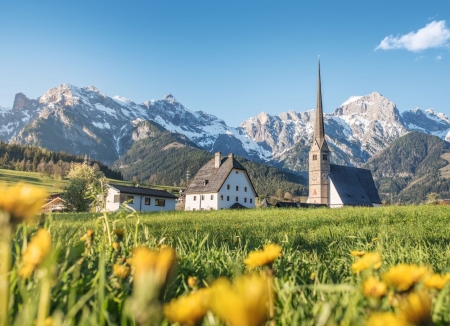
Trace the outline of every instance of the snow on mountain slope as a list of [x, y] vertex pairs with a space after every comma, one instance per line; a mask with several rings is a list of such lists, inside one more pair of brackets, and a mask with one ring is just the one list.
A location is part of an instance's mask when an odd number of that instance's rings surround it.
[[[368, 95], [351, 97], [340, 106], [331, 114], [324, 114], [324, 124], [328, 142], [348, 155], [350, 164], [359, 164], [378, 151], [385, 148], [391, 142], [407, 132], [401, 122], [401, 118], [395, 104], [378, 93], [374, 92]], [[294, 145], [301, 141], [308, 146], [313, 136], [314, 125], [315, 121], [314, 110], [298, 113], [292, 111], [284, 112], [277, 116], [270, 116], [264, 112], [243, 122], [240, 126], [252, 139], [266, 148], [273, 153], [273, 158], [285, 159], [286, 153], [290, 151]]]
[[[314, 110], [302, 112], [287, 111], [275, 116], [263, 112], [246, 120], [236, 128], [228, 126], [222, 119], [202, 111], [190, 111], [169, 94], [160, 100], [153, 100], [138, 104], [129, 99], [120, 96], [108, 97], [93, 86], [80, 88], [66, 83], [49, 90], [36, 100], [29, 99], [22, 93], [17, 93], [12, 109], [0, 108], [0, 140], [37, 145], [58, 151], [62, 150], [77, 154], [88, 154], [107, 163], [111, 163], [125, 153], [135, 141], [153, 136], [145, 121], [152, 121], [172, 132], [183, 134], [200, 147], [211, 152], [220, 151], [226, 154], [230, 152], [253, 160], [275, 164], [291, 161], [285, 166], [297, 170], [304, 169], [307, 158], [305, 154], [313, 136]], [[332, 157], [337, 161], [359, 166], [374, 154], [388, 146], [394, 140], [411, 130], [418, 130], [450, 140], [450, 121], [446, 116], [431, 109], [424, 111], [417, 109], [404, 112], [400, 115], [394, 103], [376, 92], [363, 96], [352, 96], [330, 114], [325, 114], [324, 121], [327, 140], [333, 151]]]
[[419, 108], [415, 108], [415, 109], [403, 112], [402, 114], [402, 118], [405, 125], [408, 130], [415, 130], [419, 131], [439, 137], [447, 141], [450, 141], [450, 120], [446, 115], [442, 113], [438, 113], [432, 109], [428, 109], [424, 111]]
[[[139, 121], [151, 120], [157, 123], [167, 130], [185, 135], [202, 148], [213, 151], [220, 150], [227, 150], [226, 141], [222, 139], [224, 135], [231, 139], [237, 152], [255, 158], [266, 157], [271, 155], [243, 133], [240, 129], [228, 127], [223, 120], [204, 112], [190, 112], [169, 93], [161, 100], [148, 101], [142, 104], [136, 104], [131, 100], [118, 96], [111, 98], [102, 93], [96, 88], [92, 86], [80, 88], [67, 84], [63, 84], [58, 87], [51, 89], [35, 101], [36, 105], [35, 118], [27, 128], [18, 128], [15, 124], [13, 129], [19, 132], [10, 132], [11, 126], [6, 124], [2, 124], [6, 140], [18, 143], [39, 145], [54, 150], [63, 150], [80, 154], [89, 153], [91, 157], [101, 159], [108, 163], [112, 163], [129, 148], [134, 141], [133, 133], [139, 126]], [[138, 138], [147, 135], [143, 132]]]

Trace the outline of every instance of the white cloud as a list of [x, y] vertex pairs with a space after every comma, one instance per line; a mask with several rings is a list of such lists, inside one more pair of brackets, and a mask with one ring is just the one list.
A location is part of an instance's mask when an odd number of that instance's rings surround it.
[[450, 38], [450, 29], [446, 28], [444, 19], [441, 21], [433, 21], [417, 31], [418, 32], [411, 32], [407, 34], [395, 37], [392, 35], [386, 36], [375, 49], [376, 50], [380, 49], [384, 50], [397, 49], [406, 49], [414, 52], [424, 50], [430, 48], [444, 47]]
[[440, 61], [442, 59], [442, 55], [438, 55], [437, 57], [436, 55], [436, 61]]
[[425, 56], [420, 56], [416, 57], [415, 61], [419, 61], [423, 59]]

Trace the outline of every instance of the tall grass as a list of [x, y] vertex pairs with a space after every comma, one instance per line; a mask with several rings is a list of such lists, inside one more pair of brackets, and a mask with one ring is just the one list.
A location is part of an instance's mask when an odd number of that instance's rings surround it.
[[[266, 243], [277, 243], [283, 247], [283, 256], [274, 263], [276, 293], [275, 318], [277, 325], [363, 325], [368, 312], [374, 309], [361, 293], [362, 275], [352, 274], [350, 267], [355, 260], [349, 253], [353, 250], [374, 251], [381, 252], [383, 259], [381, 274], [391, 266], [403, 262], [430, 266], [438, 273], [450, 272], [450, 209], [445, 206], [407, 206], [401, 207], [324, 209], [279, 209], [226, 211], [166, 212], [146, 214], [130, 214], [125, 212], [109, 215], [110, 228], [125, 228], [126, 234], [119, 253], [110, 246], [104, 223], [94, 213], [55, 214], [45, 223], [52, 236], [54, 249], [53, 279], [49, 311], [56, 325], [134, 325], [133, 321], [123, 315], [124, 303], [131, 294], [131, 280], [121, 281], [113, 276], [112, 265], [121, 257], [130, 257], [131, 249], [141, 244], [154, 248], [164, 244], [175, 248], [178, 256], [177, 275], [165, 291], [163, 301], [167, 302], [180, 295], [191, 291], [186, 282], [189, 275], [198, 277], [200, 287], [206, 286], [220, 276], [235, 277], [245, 272], [244, 260], [249, 252], [260, 248]], [[26, 281], [17, 277], [20, 253], [27, 240], [36, 230], [38, 226], [23, 227], [14, 236], [12, 247], [14, 260], [11, 278], [11, 289], [13, 296], [11, 311], [17, 325], [30, 325], [34, 323], [42, 281], [37, 275]], [[450, 293], [448, 284], [434, 300], [433, 321], [436, 325], [450, 325]], [[95, 230], [94, 245], [87, 249], [80, 238], [89, 229]], [[211, 316], [203, 321], [203, 325], [221, 325], [219, 320]]]

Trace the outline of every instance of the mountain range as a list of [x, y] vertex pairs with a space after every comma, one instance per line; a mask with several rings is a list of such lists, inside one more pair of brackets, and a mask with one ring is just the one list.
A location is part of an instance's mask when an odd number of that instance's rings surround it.
[[[263, 112], [246, 120], [236, 127], [230, 127], [221, 119], [205, 112], [188, 110], [170, 94], [159, 100], [152, 100], [139, 104], [119, 96], [109, 97], [92, 86], [80, 88], [66, 83], [49, 90], [37, 99], [30, 99], [21, 93], [16, 94], [12, 108], [0, 108], [0, 140], [13, 143], [35, 145], [58, 151], [62, 150], [75, 154], [87, 154], [110, 165], [125, 154], [136, 141], [150, 137], [156, 132], [147, 122], [156, 123], [160, 131], [165, 130], [183, 135], [199, 148], [211, 152], [221, 151], [226, 154], [230, 152], [251, 160], [298, 172], [307, 171], [307, 154], [313, 134], [314, 109], [301, 112], [287, 111], [275, 116]], [[395, 103], [376, 92], [363, 96], [352, 96], [331, 113], [323, 115], [327, 140], [332, 150], [332, 162], [360, 166], [375, 154], [386, 148], [395, 140], [413, 130], [437, 136], [444, 140], [450, 140], [450, 121], [448, 117], [431, 109], [425, 111], [418, 108], [400, 113]]]

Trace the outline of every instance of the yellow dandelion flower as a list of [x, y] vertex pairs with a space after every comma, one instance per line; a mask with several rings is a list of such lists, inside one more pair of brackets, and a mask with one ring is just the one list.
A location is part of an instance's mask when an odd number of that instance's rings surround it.
[[133, 256], [130, 260], [130, 264], [133, 268], [134, 272], [134, 277], [137, 279], [149, 272], [153, 274], [162, 285], [164, 283], [167, 277], [170, 270], [173, 266], [175, 262], [175, 251], [171, 248], [164, 248], [159, 251], [153, 250], [143, 246], [132, 249]]
[[18, 276], [24, 279], [28, 279], [32, 274], [34, 272], [35, 266], [35, 265], [28, 264], [24, 264], [18, 271]]
[[372, 297], [379, 298], [385, 295], [387, 291], [387, 286], [384, 282], [380, 282], [377, 278], [373, 277], [369, 277], [363, 284], [363, 294], [368, 298]]
[[18, 183], [12, 186], [9, 186], [4, 183], [0, 183], [0, 210], [7, 212], [11, 215], [12, 219], [10, 222], [14, 224], [23, 221], [29, 221], [33, 219], [36, 214], [40, 211], [45, 202], [45, 198], [48, 196], [47, 192], [43, 189], [27, 185], [23, 183]]
[[23, 266], [19, 271], [19, 275], [23, 278], [27, 278], [31, 275], [34, 270], [49, 254], [51, 250], [51, 239], [50, 235], [47, 230], [43, 229], [39, 229], [35, 236], [32, 237], [29, 244], [27, 248], [23, 254], [22, 259]]
[[355, 257], [361, 257], [365, 255], [367, 253], [364, 251], [351, 251], [350, 254], [351, 255]]
[[263, 325], [268, 318], [268, 302], [271, 295], [272, 288], [268, 286], [268, 280], [257, 274], [250, 274], [237, 277], [232, 285], [228, 280], [222, 278], [218, 279], [213, 285], [213, 293], [210, 304], [211, 309], [218, 317], [227, 322], [232, 326], [258, 326]]
[[130, 275], [131, 269], [130, 267], [124, 265], [118, 264], [114, 264], [113, 267], [113, 274], [120, 278], [121, 279], [125, 279]]
[[351, 266], [353, 273], [358, 273], [361, 271], [369, 268], [378, 269], [380, 268], [382, 264], [382, 260], [381, 255], [380, 253], [373, 252], [369, 252], [363, 256], [358, 260]]
[[428, 278], [424, 281], [424, 285], [428, 288], [441, 290], [450, 280], [450, 274], [445, 274], [447, 275], [442, 276], [439, 274], [433, 274]]
[[313, 271], [310, 275], [310, 279], [313, 280], [315, 280], [316, 276], [316, 275]]
[[187, 280], [188, 285], [190, 288], [194, 288], [197, 285], [198, 279], [196, 276], [192, 276], [188, 277], [188, 282]]
[[94, 236], [95, 232], [94, 230], [88, 229], [86, 233], [81, 237], [80, 236], [80, 241], [88, 241], [88, 240], [92, 241]]
[[423, 266], [403, 264], [399, 264], [392, 267], [383, 275], [383, 280], [389, 285], [394, 287], [400, 291], [405, 291], [411, 288], [412, 286], [420, 281], [430, 273], [430, 271], [427, 267]]
[[125, 229], [121, 228], [117, 228], [113, 230], [113, 232], [116, 236], [117, 237], [117, 241], [119, 242], [123, 241], [124, 236], [125, 232]]
[[122, 228], [117, 228], [113, 230], [113, 232], [115, 235], [123, 237], [125, 233], [125, 230]]
[[429, 295], [425, 290], [420, 292], [413, 292], [409, 294], [405, 300], [400, 303], [400, 316], [408, 323], [414, 325], [432, 325], [431, 312], [431, 300]]
[[186, 325], [193, 326], [198, 324], [204, 317], [209, 308], [209, 304], [210, 298], [212, 293], [211, 288], [204, 288], [190, 294], [186, 296], [182, 296], [172, 300], [170, 303], [165, 305], [163, 309], [163, 312], [166, 318], [173, 322], [176, 322], [182, 325]]
[[382, 313], [375, 313], [371, 314], [369, 318], [366, 322], [365, 326], [388, 326], [386, 325], [393, 326], [408, 326], [408, 323], [394, 314], [394, 313], [389, 312], [386, 312]]
[[113, 244], [112, 242], [112, 246], [115, 251], [116, 251], [120, 248], [120, 244], [118, 242], [114, 242]]
[[44, 322], [44, 326], [54, 326], [56, 325], [53, 319], [52, 320], [52, 316], [51, 318], [50, 316], [46, 318]]
[[274, 244], [267, 244], [269, 245], [264, 245], [263, 250], [254, 251], [249, 253], [247, 259], [244, 260], [244, 262], [247, 266], [247, 268], [254, 268], [259, 266], [263, 266], [271, 264], [275, 261], [276, 258], [280, 256], [282, 250], [281, 246]]

